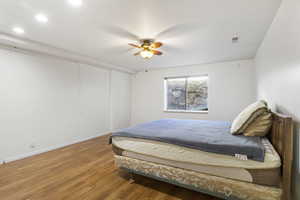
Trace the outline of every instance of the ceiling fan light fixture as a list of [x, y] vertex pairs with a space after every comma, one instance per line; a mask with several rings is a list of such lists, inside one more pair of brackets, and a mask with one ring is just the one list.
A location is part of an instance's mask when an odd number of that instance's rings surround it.
[[132, 55], [136, 56], [140, 55], [141, 57], [145, 59], [149, 59], [153, 57], [154, 55], [159, 56], [163, 54], [161, 51], [156, 50], [156, 49], [161, 47], [164, 44], [160, 42], [155, 42], [155, 40], [153, 39], [141, 39], [140, 42], [140, 44], [138, 45], [131, 43], [129, 43], [129, 45], [140, 50], [140, 51]]
[[154, 55], [152, 51], [148, 50], [144, 50], [140, 53], [141, 57], [142, 57], [146, 59], [148, 59], [152, 57]]

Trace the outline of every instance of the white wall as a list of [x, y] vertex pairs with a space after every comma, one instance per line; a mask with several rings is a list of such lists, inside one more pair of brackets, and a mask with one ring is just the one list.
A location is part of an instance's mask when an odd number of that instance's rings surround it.
[[111, 114], [112, 120], [112, 130], [116, 130], [116, 129], [128, 127], [130, 123], [131, 117], [130, 115], [131, 111], [131, 75], [115, 71], [112, 71], [111, 78], [111, 106], [112, 116]]
[[[134, 76], [133, 75], [132, 118], [132, 124], [135, 124], [163, 118], [176, 118], [199, 119], [222, 120], [230, 121], [246, 106], [255, 100], [255, 89], [254, 64], [252, 60], [240, 60], [242, 61], [229, 62], [181, 67], [163, 69], [146, 72], [141, 72]], [[195, 75], [200, 75], [203, 74], [209, 74], [209, 110], [208, 114], [190, 113], [169, 113], [163, 112], [164, 106], [164, 77]]]
[[295, 121], [295, 150], [294, 185], [294, 199], [300, 200], [300, 181], [299, 158], [299, 144], [300, 122], [300, 40], [300, 0], [283, 0], [277, 15], [264, 40], [259, 50], [255, 59], [257, 79], [257, 84], [258, 98], [263, 98], [269, 101], [274, 110], [291, 115]]
[[[113, 76], [116, 72], [112, 72], [108, 70], [47, 57], [28, 55], [6, 50], [0, 50], [0, 133], [1, 137], [0, 142], [0, 160], [13, 160], [20, 157], [43, 151], [47, 149], [52, 148], [111, 132], [111, 123], [123, 124], [121, 126], [129, 125], [128, 118], [130, 118], [130, 113], [124, 114], [124, 107], [130, 107], [130, 97], [122, 95], [124, 100], [122, 104], [118, 104], [117, 108], [121, 110], [121, 114], [115, 119], [112, 115], [111, 105], [110, 86], [123, 81], [118, 79], [123, 76], [130, 76], [118, 72], [118, 76]], [[122, 93], [129, 92], [127, 87], [122, 87]], [[117, 95], [118, 91], [114, 91], [113, 94]], [[31, 149], [31, 145], [37, 146]]]

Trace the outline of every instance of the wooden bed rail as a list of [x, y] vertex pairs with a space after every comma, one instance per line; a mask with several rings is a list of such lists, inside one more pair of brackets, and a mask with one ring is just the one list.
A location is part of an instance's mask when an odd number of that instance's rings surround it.
[[292, 176], [293, 154], [293, 141], [294, 137], [293, 126], [293, 121], [291, 117], [287, 116], [277, 113], [273, 113], [273, 123], [271, 133], [268, 138], [272, 141], [271, 142], [279, 154], [282, 160], [282, 177], [281, 186], [283, 191], [282, 200], [291, 200], [291, 188]]

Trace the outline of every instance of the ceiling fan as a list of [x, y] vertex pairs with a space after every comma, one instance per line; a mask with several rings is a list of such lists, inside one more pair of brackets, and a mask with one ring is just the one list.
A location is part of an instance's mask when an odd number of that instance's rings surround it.
[[164, 54], [161, 51], [155, 50], [163, 45], [163, 43], [159, 42], [155, 42], [154, 39], [141, 39], [140, 41], [141, 45], [137, 45], [135, 44], [129, 43], [130, 46], [140, 49], [140, 51], [134, 54], [135, 56], [139, 55], [144, 58], [146, 59], [150, 59], [153, 55], [159, 55], [157, 56]]

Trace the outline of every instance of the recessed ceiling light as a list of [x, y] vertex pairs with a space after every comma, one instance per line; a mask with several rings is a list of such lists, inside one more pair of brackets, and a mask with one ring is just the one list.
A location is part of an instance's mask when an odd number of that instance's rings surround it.
[[25, 32], [23, 28], [19, 27], [14, 27], [12, 30], [17, 34], [24, 34]]
[[82, 4], [82, 0], [68, 0], [68, 1], [72, 6], [76, 7], [80, 7]]
[[49, 22], [48, 21], [48, 20], [47, 16], [41, 13], [40, 13], [36, 15], [35, 18], [38, 22], [45, 23]]

